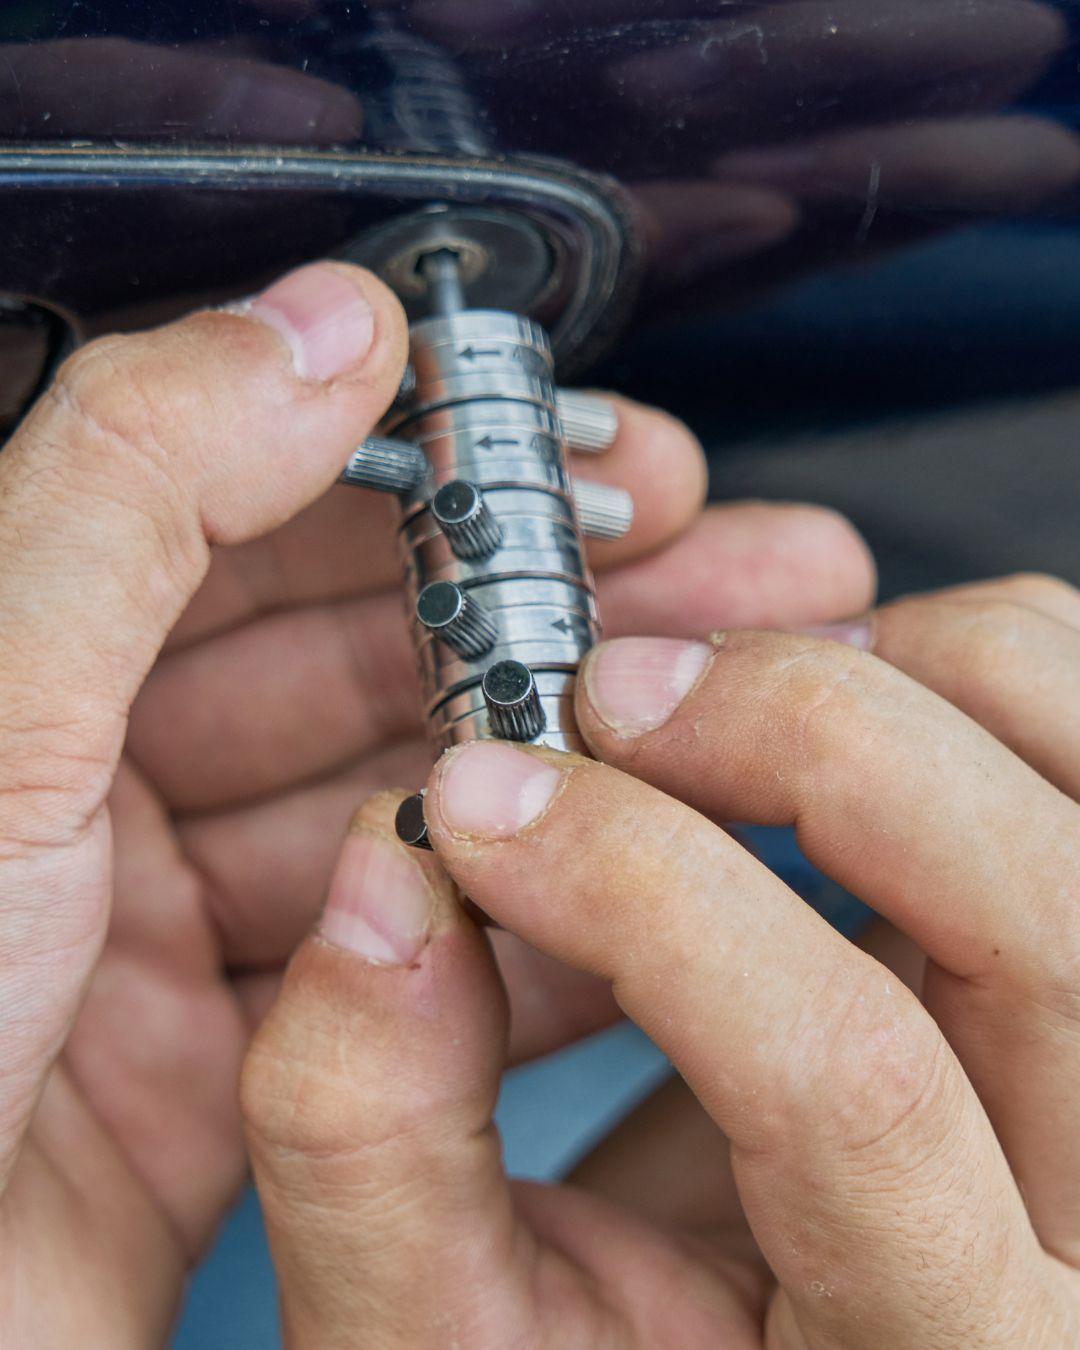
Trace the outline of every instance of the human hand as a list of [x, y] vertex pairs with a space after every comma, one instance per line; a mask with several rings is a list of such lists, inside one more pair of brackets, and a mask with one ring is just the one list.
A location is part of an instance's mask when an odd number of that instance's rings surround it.
[[[400, 382], [406, 351], [404, 319], [394, 298], [369, 275], [337, 264], [294, 273], [242, 312], [201, 313], [157, 332], [100, 340], [76, 355], [0, 455], [0, 1078], [0, 1343], [41, 1347], [151, 1346], [164, 1338], [187, 1267], [208, 1241], [246, 1166], [235, 1084], [251, 1027], [276, 986], [281, 965], [313, 918], [351, 803], [387, 782], [419, 782], [429, 769], [398, 590], [392, 502], [333, 484], [351, 450], [385, 410]], [[728, 506], [698, 518], [704, 478], [700, 451], [686, 431], [661, 415], [622, 402], [620, 440], [589, 472], [642, 492], [639, 519], [627, 539], [596, 552], [602, 599], [614, 626], [689, 632], [729, 614], [781, 623], [838, 615], [867, 602], [873, 573], [855, 533], [830, 513], [792, 507]], [[505, 961], [522, 1000], [518, 1053], [528, 1053], [528, 1030], [549, 1041], [615, 1015], [604, 986], [507, 944]], [[564, 1023], [543, 1014], [557, 992]]]
[[[257, 1177], [279, 1276], [287, 1341], [293, 1347], [614, 1346], [880, 1350], [884, 1347], [1066, 1347], [1080, 1338], [1080, 997], [1080, 815], [1080, 596], [1059, 582], [1021, 578], [893, 604], [834, 638], [732, 632], [707, 644], [613, 641], [592, 652], [578, 687], [578, 720], [602, 763], [487, 743], [444, 756], [430, 780], [426, 810], [437, 856], [408, 855], [391, 837], [392, 799], [368, 802], [348, 838], [319, 932], [301, 948], [247, 1063], [244, 1098]], [[713, 1123], [710, 1134], [659, 1136], [631, 1171], [608, 1168], [597, 1190], [507, 1183], [491, 1118], [507, 1036], [503, 996], [485, 939], [462, 910], [443, 868], [494, 920], [559, 959], [612, 981], [621, 1006], [668, 1053]], [[929, 958], [920, 1002], [892, 972], [836, 933], [712, 821], [794, 822], [808, 856], [914, 940]]]

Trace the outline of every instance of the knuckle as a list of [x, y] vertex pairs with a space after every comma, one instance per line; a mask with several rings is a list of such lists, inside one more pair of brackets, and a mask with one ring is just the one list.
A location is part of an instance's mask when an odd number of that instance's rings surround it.
[[73, 425], [63, 447], [78, 456], [82, 465], [113, 460], [118, 449], [126, 462], [133, 453], [144, 463], [170, 475], [170, 457], [165, 447], [169, 379], [145, 338], [109, 337], [92, 343], [73, 354], [60, 369], [48, 395], [49, 411]]
[[835, 644], [811, 644], [802, 649], [781, 668], [793, 742], [800, 749], [802, 762], [811, 766], [829, 765], [833, 773], [854, 754], [857, 761], [864, 762], [872, 742], [908, 713], [913, 692], [889, 668], [874, 660], [869, 654]]
[[[169, 371], [170, 362], [153, 339], [140, 335], [101, 338], [74, 353], [61, 367], [51, 387], [17, 435], [32, 495], [49, 508], [33, 515], [43, 530], [50, 521], [59, 543], [66, 541], [75, 549], [85, 548], [92, 535], [72, 523], [94, 517], [98, 532], [122, 528], [121, 547], [97, 555], [111, 560], [119, 580], [155, 614], [168, 607], [203, 563], [203, 533], [195, 505], [198, 483], [186, 445], [192, 421], [192, 381]], [[153, 555], [155, 565], [136, 576], [130, 560], [140, 549]]]
[[[1058, 893], [1046, 893], [1040, 908], [1038, 941], [1015, 955], [1000, 961], [1000, 968], [991, 968], [968, 983], [990, 1001], [991, 1008], [1000, 1007], [1003, 1001], [1026, 1019], [1032, 1014], [1056, 1036], [1064, 1036], [1074, 1045], [1080, 1038], [1080, 914], [1075, 903], [1075, 889], [1066, 882]], [[1078, 833], [1075, 843], [1075, 856], [1080, 858], [1080, 837]]]
[[334, 1093], [329, 1090], [325, 1075], [294, 1053], [287, 1043], [282, 1046], [277, 1031], [275, 1013], [271, 1014], [255, 1039], [244, 1064], [240, 1081], [240, 1104], [242, 1117], [250, 1136], [266, 1151], [278, 1153], [328, 1154], [342, 1149], [347, 1145], [334, 1110]]
[[424, 1111], [408, 1111], [397, 1097], [393, 1083], [358, 1085], [345, 1062], [334, 1062], [310, 1046], [304, 1062], [298, 1061], [295, 1048], [282, 1047], [260, 1033], [242, 1068], [239, 1103], [254, 1166], [280, 1190], [291, 1191], [319, 1209], [356, 1201], [399, 1213], [419, 1191], [453, 1184], [467, 1162], [467, 1153], [480, 1134], [459, 1140], [451, 1123]]
[[364, 1064], [351, 1061], [343, 1054], [339, 1035], [333, 1031], [319, 1032], [301, 1013], [286, 991], [258, 1032], [243, 1066], [240, 1082], [240, 1107], [245, 1126], [263, 1154], [279, 1157], [301, 1155], [310, 1160], [345, 1160], [367, 1152], [377, 1153], [384, 1144], [403, 1138], [411, 1128], [409, 1117], [400, 1108], [392, 1091], [383, 1091], [377, 1110], [368, 1110]]
[[818, 1143], [851, 1172], [869, 1177], [883, 1175], [891, 1182], [926, 1164], [953, 1123], [959, 1099], [958, 1082], [947, 1047], [933, 1023], [904, 985], [889, 973], [875, 965], [843, 980], [844, 990], [830, 999], [828, 1011], [815, 1010], [815, 1022], [798, 1042], [799, 1061], [792, 1063], [793, 1105], [802, 1125], [788, 1138], [804, 1136], [812, 1128]]
[[63, 721], [50, 721], [43, 717], [24, 718], [18, 726], [0, 718], [0, 862], [74, 844], [87, 834], [107, 794], [115, 768], [112, 754], [94, 750], [96, 724], [100, 719], [96, 709], [87, 708]]

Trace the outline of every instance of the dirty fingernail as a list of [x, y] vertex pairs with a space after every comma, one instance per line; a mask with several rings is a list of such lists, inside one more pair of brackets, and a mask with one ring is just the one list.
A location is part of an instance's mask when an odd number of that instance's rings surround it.
[[474, 743], [446, 760], [437, 787], [439, 811], [445, 823], [453, 833], [497, 839], [511, 837], [538, 818], [554, 798], [565, 776], [550, 764], [507, 745], [495, 743]]
[[288, 344], [296, 371], [301, 377], [321, 381], [333, 379], [364, 360], [371, 349], [375, 329], [374, 310], [358, 284], [332, 266], [313, 264], [288, 274], [247, 304], [246, 312], [274, 329]]
[[655, 729], [666, 723], [701, 676], [712, 657], [715, 648], [706, 643], [663, 638], [629, 638], [612, 640], [597, 649], [587, 662], [585, 672], [585, 690], [595, 712], [607, 726], [622, 736], [635, 736]]
[[319, 925], [319, 933], [328, 942], [379, 964], [406, 965], [414, 963], [426, 943], [434, 899], [418, 865], [391, 842], [363, 830], [348, 835], [329, 889], [328, 898]]

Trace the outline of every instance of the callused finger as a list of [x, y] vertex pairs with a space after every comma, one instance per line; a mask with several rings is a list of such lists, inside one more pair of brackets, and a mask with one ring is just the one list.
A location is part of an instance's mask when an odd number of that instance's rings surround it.
[[[1080, 879], [1080, 818], [1076, 806], [974, 721], [884, 661], [850, 646], [779, 634], [729, 633], [709, 645], [617, 640], [591, 653], [578, 688], [578, 719], [595, 752], [717, 818], [796, 825], [801, 846], [813, 862], [915, 939], [932, 960], [925, 994], [979, 1091], [1020, 1180], [1043, 1240], [1060, 1252], [1080, 1255], [1080, 1153], [1072, 1123], [1080, 1110], [1078, 987], [1080, 932], [1075, 896]], [[869, 643], [869, 629], [847, 635]]]
[[0, 1033], [9, 1070], [0, 1089], [0, 1181], [5, 1175], [50, 1064], [59, 1050], [103, 936], [109, 897], [109, 833], [103, 803], [120, 753], [129, 706], [169, 630], [206, 573], [211, 544], [245, 541], [280, 524], [327, 489], [351, 443], [380, 417], [400, 380], [405, 350], [404, 316], [389, 290], [356, 268], [325, 264], [292, 273], [238, 313], [202, 313], [154, 333], [104, 339], [73, 357], [5, 449], [0, 464], [0, 667], [0, 919], [6, 953], [0, 976]]
[[736, 1176], [756, 1236], [812, 1341], [855, 1347], [920, 1343], [949, 1332], [956, 1344], [977, 1343], [984, 1330], [1013, 1322], [996, 1270], [1007, 1257], [1030, 1285], [1042, 1260], [1018, 1195], [978, 1102], [930, 1018], [898, 981], [846, 942], [733, 840], [685, 805], [604, 765], [548, 752], [477, 743], [445, 755], [429, 783], [426, 811], [437, 852], [464, 890], [505, 926], [557, 957], [611, 979], [621, 1005], [668, 1053], [731, 1142]]

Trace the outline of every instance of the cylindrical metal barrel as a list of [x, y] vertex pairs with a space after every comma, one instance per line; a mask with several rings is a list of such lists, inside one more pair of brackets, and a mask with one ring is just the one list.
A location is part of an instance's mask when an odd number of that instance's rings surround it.
[[[558, 411], [552, 357], [545, 332], [530, 320], [507, 313], [473, 310], [422, 320], [411, 329], [411, 363], [416, 375], [415, 388], [396, 405], [386, 430], [421, 447], [428, 463], [428, 474], [402, 497], [401, 542], [408, 607], [432, 739], [439, 748], [498, 734], [491, 724], [526, 731], [542, 725], [533, 741], [566, 750], [585, 750], [573, 720], [572, 688], [580, 659], [599, 637], [599, 619], [567, 463], [567, 446]], [[417, 599], [433, 582], [453, 582], [494, 626], [494, 641], [480, 656], [463, 655], [417, 616]], [[483, 677], [495, 664], [507, 661], [524, 663], [534, 675], [536, 715], [510, 719], [485, 698]], [[477, 488], [490, 521], [481, 544], [472, 546], [431, 508], [438, 489], [457, 483]]]

